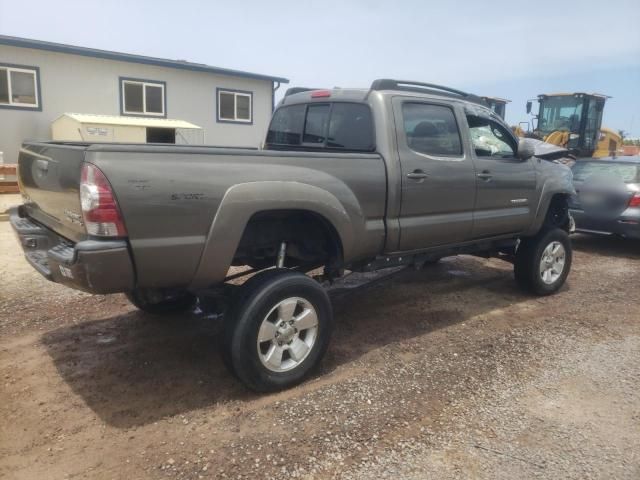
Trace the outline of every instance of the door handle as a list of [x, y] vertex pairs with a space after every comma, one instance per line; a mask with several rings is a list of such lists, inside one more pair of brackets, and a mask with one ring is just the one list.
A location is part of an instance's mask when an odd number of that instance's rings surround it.
[[428, 177], [429, 175], [423, 171], [421, 170], [415, 170], [412, 172], [407, 174], [407, 178], [414, 180], [422, 180]]
[[477, 177], [483, 180], [488, 181], [492, 178], [492, 176], [489, 171], [485, 170], [480, 173], [477, 174]]

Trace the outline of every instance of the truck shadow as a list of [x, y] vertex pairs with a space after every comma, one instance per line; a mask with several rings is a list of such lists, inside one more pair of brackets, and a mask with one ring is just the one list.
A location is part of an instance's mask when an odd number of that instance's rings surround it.
[[632, 239], [627, 239], [616, 236], [577, 234], [571, 236], [574, 249], [582, 252], [593, 253], [605, 256], [609, 256], [621, 258], [636, 259], [640, 259], [640, 241]]
[[[129, 428], [206, 407], [218, 407], [230, 401], [249, 402], [260, 397], [244, 388], [223, 366], [218, 349], [221, 319], [203, 312], [163, 318], [152, 317], [136, 310], [123, 315], [65, 326], [45, 334], [42, 341], [62, 378], [103, 421], [118, 428]], [[337, 368], [385, 345], [413, 338], [467, 319], [471, 316], [529, 299], [516, 289], [509, 266], [497, 268], [477, 259], [461, 257], [452, 261], [446, 260], [420, 271], [407, 269], [382, 276], [362, 285], [331, 289], [336, 321], [333, 339], [327, 355], [317, 376], [326, 376]], [[470, 296], [475, 307], [465, 312], [456, 305], [461, 294]]]

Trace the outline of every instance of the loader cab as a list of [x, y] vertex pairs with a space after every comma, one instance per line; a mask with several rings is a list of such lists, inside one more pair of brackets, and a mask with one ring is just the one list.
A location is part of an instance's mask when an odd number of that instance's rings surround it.
[[[597, 148], [600, 140], [603, 111], [607, 96], [598, 94], [576, 93], [562, 94], [539, 95], [537, 99], [539, 107], [537, 117], [537, 124], [534, 133], [547, 142], [566, 147], [574, 152], [579, 157], [592, 157]], [[531, 112], [531, 102], [527, 102], [527, 112]]]
[[506, 111], [506, 104], [511, 102], [510, 100], [497, 97], [491, 97], [483, 96], [482, 99], [488, 107], [504, 120]]

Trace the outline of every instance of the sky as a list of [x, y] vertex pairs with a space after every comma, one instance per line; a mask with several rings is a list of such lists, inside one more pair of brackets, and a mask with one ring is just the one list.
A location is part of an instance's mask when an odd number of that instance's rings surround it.
[[615, 130], [623, 130], [631, 137], [640, 137], [640, 0], [579, 1], [575, 0], [484, 1], [374, 0], [279, 1], [113, 0], [30, 0], [26, 2], [0, 0], [0, 34], [110, 50], [190, 61], [289, 78], [291, 86], [330, 87], [368, 87], [375, 78], [394, 78], [443, 84], [478, 94], [511, 98], [506, 117], [510, 125], [527, 120], [525, 101], [542, 93], [569, 91], [599, 92], [612, 96], [605, 107], [604, 125]]

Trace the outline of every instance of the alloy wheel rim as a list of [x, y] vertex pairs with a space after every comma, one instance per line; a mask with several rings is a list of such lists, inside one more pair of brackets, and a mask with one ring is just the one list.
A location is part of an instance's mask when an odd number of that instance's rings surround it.
[[541, 256], [539, 272], [541, 280], [548, 285], [555, 283], [560, 277], [564, 270], [566, 259], [566, 251], [562, 243], [558, 241], [553, 241], [545, 248]]
[[258, 332], [257, 345], [258, 356], [263, 366], [268, 369], [275, 372], [284, 372], [294, 369], [304, 361], [312, 350], [317, 339], [318, 329], [318, 319], [316, 310], [310, 302], [300, 297], [289, 297], [276, 304], [263, 319]]

